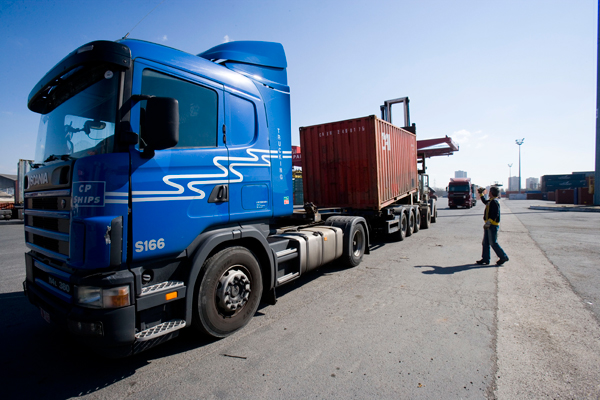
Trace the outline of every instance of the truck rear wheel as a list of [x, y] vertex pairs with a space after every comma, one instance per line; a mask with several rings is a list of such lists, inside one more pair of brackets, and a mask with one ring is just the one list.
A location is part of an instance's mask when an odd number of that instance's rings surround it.
[[436, 223], [437, 221], [437, 206], [434, 206], [431, 216], [431, 223]]
[[420, 230], [421, 220], [420, 212], [418, 208], [412, 211], [414, 211], [414, 222], [415, 220], [414, 227], [414, 233], [418, 232]]
[[412, 235], [414, 231], [415, 220], [413, 212], [409, 208], [408, 215], [408, 222], [407, 226], [406, 235], [408, 237]]
[[344, 254], [344, 260], [345, 264], [351, 267], [357, 266], [361, 263], [363, 256], [365, 252], [367, 242], [365, 233], [364, 228], [361, 224], [357, 223], [352, 228], [349, 235], [350, 241], [347, 247], [347, 254]]
[[244, 247], [237, 246], [232, 248], [224, 249], [207, 260], [202, 267], [194, 295], [194, 305], [193, 326], [202, 333], [217, 338], [222, 338], [228, 336], [244, 327], [251, 319], [258, 308], [263, 289], [260, 266], [252, 253]]
[[399, 226], [399, 230], [393, 233], [395, 240], [399, 241], [403, 241], [406, 237], [408, 221], [407, 222], [406, 214], [403, 212], [400, 219]]

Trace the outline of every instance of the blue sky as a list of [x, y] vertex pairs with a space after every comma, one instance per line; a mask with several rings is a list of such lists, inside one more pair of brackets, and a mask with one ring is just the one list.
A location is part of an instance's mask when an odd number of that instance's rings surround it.
[[443, 188], [456, 170], [465, 170], [479, 186], [497, 182], [508, 184], [509, 166], [512, 162], [512, 175], [518, 175], [518, 148], [514, 139], [526, 138], [522, 148], [522, 179], [530, 177], [594, 170], [595, 139], [598, 2], [589, 0], [563, 1], [407, 1], [328, 1], [213, 0], [193, 1], [168, 0], [44, 1], [3, 0], [0, 4], [0, 158], [0, 173], [15, 174], [18, 158], [33, 158], [39, 118], [25, 106], [30, 90], [46, 72], [72, 50], [92, 40], [119, 40], [155, 7], [157, 8], [131, 32], [131, 37], [160, 43], [195, 54], [228, 40], [263, 40], [283, 43], [288, 59], [288, 78], [292, 93], [292, 121], [293, 143], [299, 144], [298, 127], [377, 114], [384, 100], [409, 96], [411, 121], [416, 123], [418, 139], [451, 136], [461, 147], [455, 155], [427, 160], [431, 183]]

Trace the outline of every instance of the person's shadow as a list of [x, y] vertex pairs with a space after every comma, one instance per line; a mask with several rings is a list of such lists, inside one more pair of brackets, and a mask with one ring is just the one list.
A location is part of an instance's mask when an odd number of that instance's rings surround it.
[[494, 268], [500, 267], [500, 265], [493, 264], [485, 265], [481, 265], [473, 263], [474, 264], [467, 264], [463, 265], [446, 267], [442, 267], [431, 265], [414, 266], [417, 268], [433, 268], [429, 270], [422, 271], [423, 274], [453, 274], [457, 272], [460, 272], [474, 269], [487, 268], [493, 267]]

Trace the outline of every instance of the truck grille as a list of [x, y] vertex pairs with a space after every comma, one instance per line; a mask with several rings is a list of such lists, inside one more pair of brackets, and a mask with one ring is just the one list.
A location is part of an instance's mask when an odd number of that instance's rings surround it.
[[51, 257], [66, 260], [69, 256], [70, 211], [71, 207], [70, 190], [59, 190], [61, 191], [35, 192], [26, 193], [25, 222], [26, 241], [33, 249]]
[[59, 210], [58, 199], [50, 196], [50, 198], [36, 198], [28, 199], [28, 204], [29, 208], [33, 209], [44, 210]]
[[46, 237], [39, 235], [28, 233], [27, 236], [29, 242], [35, 245], [60, 254], [67, 256], [69, 255], [68, 247], [69, 245], [68, 241], [63, 241]]

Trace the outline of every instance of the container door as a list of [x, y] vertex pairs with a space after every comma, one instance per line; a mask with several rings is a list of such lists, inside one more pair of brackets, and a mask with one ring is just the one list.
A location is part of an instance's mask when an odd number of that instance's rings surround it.
[[[229, 206], [227, 189], [228, 179], [228, 154], [223, 140], [224, 108], [223, 89], [218, 85], [190, 74], [147, 61], [137, 61], [134, 71], [132, 93], [176, 98], [179, 103], [179, 142], [174, 148], [156, 151], [152, 158], [145, 157], [138, 146], [131, 150], [132, 224], [133, 261], [177, 254], [185, 250], [196, 237], [208, 227], [229, 222]], [[140, 101], [132, 110], [131, 122], [134, 131], [140, 132], [143, 140], [143, 128], [140, 124], [145, 112], [145, 101]]]

